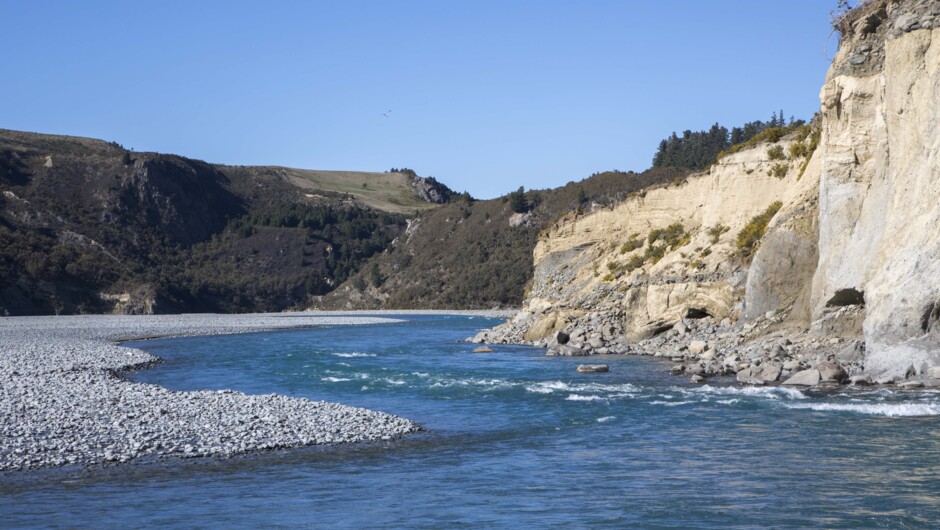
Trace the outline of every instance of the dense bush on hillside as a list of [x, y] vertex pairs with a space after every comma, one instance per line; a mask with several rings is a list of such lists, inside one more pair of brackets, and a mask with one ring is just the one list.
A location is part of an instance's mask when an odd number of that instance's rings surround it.
[[309, 295], [326, 293], [355, 273], [374, 254], [384, 251], [405, 226], [405, 216], [357, 207], [341, 195], [323, 193], [319, 198], [306, 198], [273, 169], [217, 167], [176, 156], [137, 152], [129, 164], [120, 145], [93, 140], [0, 131], [0, 228], [0, 314], [18, 314], [96, 312], [111, 310], [110, 295], [146, 290], [158, 297], [161, 311], [273, 311], [306, 306]]
[[[520, 304], [533, 273], [532, 253], [541, 232], [564, 214], [573, 215], [589, 203], [603, 206], [621, 201], [630, 194], [651, 186], [667, 184], [688, 174], [688, 169], [656, 168], [643, 173], [611, 171], [597, 173], [580, 182], [570, 182], [561, 188], [533, 191], [518, 190], [501, 198], [470, 203], [453, 203], [423, 214], [414, 223], [409, 235], [403, 237], [386, 252], [377, 255], [351, 280], [319, 301], [316, 306], [322, 308], [475, 308], [512, 307]], [[527, 224], [511, 227], [509, 219], [517, 209], [530, 212]], [[383, 280], [380, 287], [370, 286], [369, 274], [376, 262]]]

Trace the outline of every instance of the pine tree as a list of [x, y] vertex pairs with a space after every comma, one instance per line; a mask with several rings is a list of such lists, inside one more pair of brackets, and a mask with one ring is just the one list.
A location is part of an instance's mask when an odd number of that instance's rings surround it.
[[384, 280], [382, 276], [377, 262], [373, 262], [370, 269], [370, 277], [372, 285], [376, 287], [380, 287]]
[[529, 205], [525, 195], [524, 187], [520, 186], [516, 191], [510, 193], [509, 197], [510, 207], [513, 212], [518, 213], [525, 213], [528, 209]]

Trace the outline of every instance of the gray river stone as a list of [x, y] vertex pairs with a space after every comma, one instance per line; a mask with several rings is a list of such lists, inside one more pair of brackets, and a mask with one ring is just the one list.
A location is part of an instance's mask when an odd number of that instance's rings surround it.
[[144, 351], [117, 345], [114, 340], [163, 336], [205, 335], [315, 326], [395, 322], [389, 319], [340, 316], [311, 316], [307, 314], [267, 315], [96, 316], [0, 318], [0, 450], [0, 472], [54, 466], [120, 463], [143, 457], [224, 457], [247, 452], [313, 445], [391, 440], [422, 429], [412, 421], [389, 414], [334, 403], [274, 395], [250, 395], [230, 390], [177, 392], [152, 384], [133, 383], [120, 376], [125, 372], [149, 367], [160, 360]]

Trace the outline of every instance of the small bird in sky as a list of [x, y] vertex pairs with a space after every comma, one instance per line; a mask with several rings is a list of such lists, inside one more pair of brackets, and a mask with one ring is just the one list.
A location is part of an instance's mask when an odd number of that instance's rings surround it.
[[382, 113], [382, 117], [389, 118], [392, 111], [391, 109], [384, 113]]

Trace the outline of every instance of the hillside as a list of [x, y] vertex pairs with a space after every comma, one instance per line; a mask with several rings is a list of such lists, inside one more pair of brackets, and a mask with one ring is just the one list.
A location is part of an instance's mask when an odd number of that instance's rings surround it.
[[676, 168], [656, 168], [643, 173], [609, 171], [597, 174], [577, 183], [571, 182], [561, 188], [529, 191], [525, 195], [529, 207], [526, 213], [513, 212], [510, 196], [484, 201], [458, 200], [410, 220], [407, 229], [387, 251], [376, 255], [347, 283], [315, 303], [313, 307], [327, 309], [410, 308], [472, 308], [517, 307], [522, 300], [533, 273], [532, 255], [541, 231], [564, 215], [582, 215], [595, 210], [603, 210], [650, 186], [679, 182], [690, 171]]
[[515, 213], [509, 196], [480, 202], [405, 168], [384, 173], [304, 170], [273, 166], [218, 166], [174, 155], [130, 152], [115, 143], [100, 140], [0, 130], [0, 314], [215, 312], [274, 311], [295, 308], [473, 308], [518, 306], [533, 274], [531, 256], [541, 231], [563, 215], [579, 215], [608, 207], [649, 186], [680, 181], [689, 171], [661, 167], [644, 173], [605, 172], [560, 188], [525, 192], [524, 213]]
[[405, 228], [404, 212], [437, 207], [429, 200], [451, 192], [437, 182], [407, 174], [314, 172], [284, 168], [219, 166], [172, 155], [128, 152], [117, 144], [91, 139], [0, 130], [0, 314], [36, 314], [96, 312], [265, 311], [304, 306], [309, 296], [326, 293], [356, 271], [362, 262], [383, 249]]
[[[346, 195], [350, 203], [360, 207], [401, 214], [408, 214], [433, 209], [445, 201], [439, 198], [449, 196], [452, 191], [437, 183], [429, 184], [427, 179], [421, 179], [412, 173], [398, 172], [384, 172], [332, 171], [298, 169], [274, 166], [247, 167], [231, 166], [219, 166], [228, 175], [237, 174], [247, 176], [275, 176], [291, 184], [303, 192], [305, 197], [313, 199], [327, 199], [336, 198], [338, 194]], [[423, 198], [421, 192], [433, 189], [437, 193], [435, 202], [430, 196]]]

